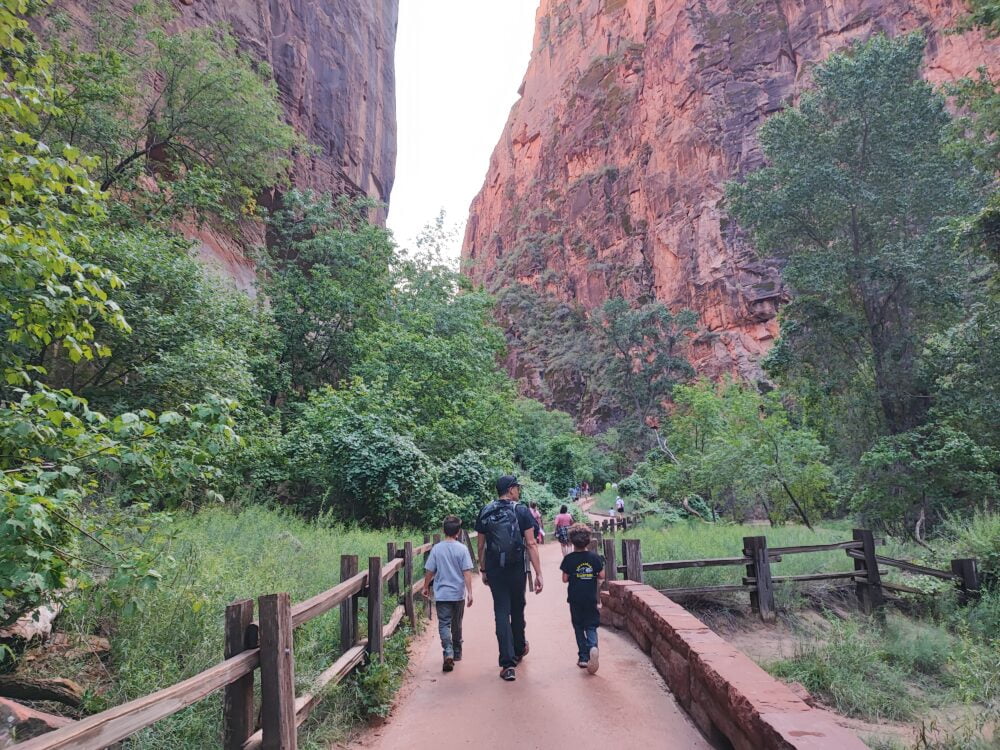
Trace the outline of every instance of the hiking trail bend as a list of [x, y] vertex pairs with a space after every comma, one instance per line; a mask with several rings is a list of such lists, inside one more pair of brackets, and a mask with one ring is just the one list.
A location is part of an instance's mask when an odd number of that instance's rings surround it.
[[539, 750], [569, 745], [584, 750], [591, 748], [636, 747], [645, 750], [710, 750], [711, 747], [672, 696], [647, 656], [626, 636], [603, 626], [599, 631], [601, 667], [594, 676], [576, 666], [577, 652], [559, 566], [562, 558], [559, 547], [554, 541], [539, 547], [545, 586], [541, 594], [528, 593], [525, 613], [530, 651], [517, 669], [517, 680], [511, 684], [500, 679], [491, 597], [478, 574], [473, 581], [474, 606], [465, 611], [463, 659], [451, 673], [442, 673], [442, 654], [435, 619], [412, 642], [408, 674], [387, 723], [367, 730], [347, 747], [357, 750], [448, 750], [452, 748], [489, 747], [498, 750]]

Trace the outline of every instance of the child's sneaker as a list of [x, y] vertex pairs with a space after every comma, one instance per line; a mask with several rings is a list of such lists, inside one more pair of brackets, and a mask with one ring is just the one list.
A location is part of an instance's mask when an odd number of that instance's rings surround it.
[[462, 660], [462, 653], [458, 651], [456, 651], [453, 658], [454, 662], [458, 662]]
[[443, 666], [442, 668], [444, 672], [451, 672], [454, 667], [454, 663], [455, 659], [452, 657], [445, 657], [443, 662]]
[[516, 681], [516, 676], [515, 669], [512, 667], [507, 667], [502, 670], [500, 674], [501, 679], [508, 681]]
[[590, 657], [589, 661], [586, 665], [587, 670], [591, 674], [597, 673], [599, 666], [599, 651], [597, 647], [592, 647], [590, 650]]
[[580, 668], [584, 668], [584, 669], [588, 667], [588, 662], [581, 659], [577, 662], [577, 666]]

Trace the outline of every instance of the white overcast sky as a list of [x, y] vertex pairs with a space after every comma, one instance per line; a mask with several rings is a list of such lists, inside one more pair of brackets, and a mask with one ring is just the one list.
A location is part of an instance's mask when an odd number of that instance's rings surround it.
[[401, 247], [413, 247], [412, 239], [444, 208], [448, 224], [457, 225], [459, 232], [453, 253], [457, 257], [471, 201], [482, 185], [494, 147], [499, 139], [529, 61], [534, 32], [534, 17], [539, 0], [401, 0], [395, 57], [396, 75], [398, 150], [394, 187], [391, 194], [388, 223]]

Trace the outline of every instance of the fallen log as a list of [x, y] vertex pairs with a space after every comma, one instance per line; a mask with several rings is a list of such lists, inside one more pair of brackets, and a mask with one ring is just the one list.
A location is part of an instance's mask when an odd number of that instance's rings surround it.
[[15, 743], [41, 735], [72, 723], [71, 719], [38, 711], [10, 700], [0, 698], [0, 748], [12, 747]]
[[80, 685], [72, 680], [61, 678], [49, 679], [20, 676], [16, 674], [10, 674], [0, 675], [0, 697], [13, 698], [23, 700], [47, 700], [56, 701], [74, 707], [79, 707], [82, 702], [84, 691]]

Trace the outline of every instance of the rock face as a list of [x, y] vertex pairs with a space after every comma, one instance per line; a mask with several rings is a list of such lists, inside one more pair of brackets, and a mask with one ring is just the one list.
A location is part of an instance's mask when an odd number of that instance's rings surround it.
[[[171, 26], [181, 28], [224, 25], [231, 29], [242, 50], [272, 67], [289, 123], [319, 148], [316, 153], [297, 156], [291, 178], [295, 186], [352, 195], [366, 195], [388, 204], [395, 173], [396, 135], [394, 55], [399, 0], [172, 0], [178, 16]], [[202, 258], [225, 274], [236, 286], [251, 291], [255, 278], [253, 266], [243, 253], [238, 239], [192, 227], [190, 233]], [[53, 4], [85, 25], [97, 3], [92, 0], [58, 0]], [[135, 0], [112, 0], [99, 6], [123, 12], [134, 6]], [[375, 218], [384, 223], [385, 211], [380, 211]]]
[[[541, 0], [531, 61], [515, 105], [491, 160], [484, 187], [472, 203], [463, 249], [466, 274], [495, 291], [517, 282], [588, 310], [617, 295], [633, 300], [659, 299], [675, 311], [688, 306], [699, 312], [705, 332], [691, 346], [698, 371], [712, 376], [729, 371], [751, 380], [760, 377], [759, 359], [777, 336], [776, 312], [787, 294], [780, 281], [778, 261], [758, 259], [720, 205], [725, 182], [763, 163], [754, 133], [764, 119], [790, 102], [808, 85], [810, 68], [833, 51], [878, 32], [895, 35], [921, 28], [928, 35], [926, 77], [936, 83], [973, 73], [979, 65], [1000, 63], [1000, 45], [977, 34], [944, 35], [967, 7], [957, 0]], [[527, 392], [545, 396], [516, 345], [519, 321], [510, 316], [504, 321], [515, 344], [509, 365]]]
[[396, 142], [394, 53], [399, 0], [269, 0], [184, 0], [178, 4], [180, 27], [228, 24], [244, 50], [272, 67], [289, 122], [320, 149], [318, 154], [298, 156], [292, 177], [297, 186], [340, 193], [363, 194], [387, 203], [394, 179]]

